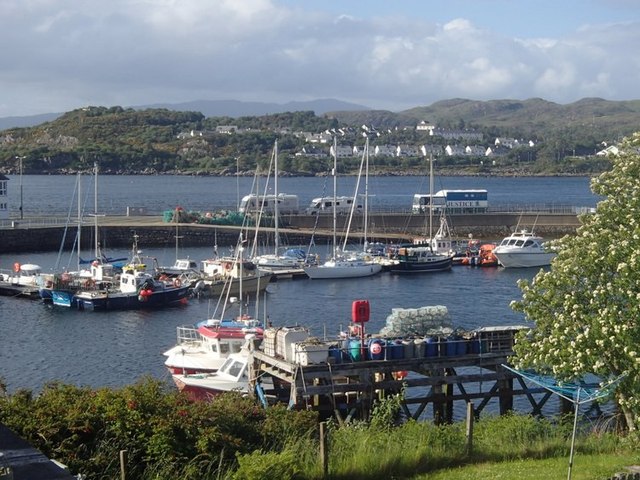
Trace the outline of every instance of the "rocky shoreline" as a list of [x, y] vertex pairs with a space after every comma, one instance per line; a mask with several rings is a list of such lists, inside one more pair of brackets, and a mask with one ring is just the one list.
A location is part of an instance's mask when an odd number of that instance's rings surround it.
[[[592, 177], [602, 172], [592, 174], [561, 172], [532, 172], [524, 170], [516, 170], [510, 169], [502, 171], [480, 172], [446, 168], [444, 169], [434, 169], [434, 174], [440, 176], [490, 177]], [[112, 171], [108, 170], [100, 171], [100, 175], [114, 175], [171, 176], [178, 175], [182, 176], [217, 177], [255, 177], [255, 170], [237, 172], [228, 170], [220, 172], [172, 170], [166, 171], [157, 171], [146, 169], [141, 171], [129, 170]], [[426, 172], [415, 170], [405, 171], [385, 171], [370, 173], [372, 177], [398, 177], [427, 176]], [[92, 173], [92, 169], [65, 169], [49, 172], [40, 172], [24, 171], [23, 175], [76, 175], [80, 173]], [[310, 173], [306, 172], [286, 172], [279, 172], [279, 177], [327, 177], [331, 172]], [[9, 175], [19, 175], [19, 171], [13, 168], [0, 168], [0, 174]], [[340, 173], [343, 176], [358, 176], [358, 171]]]

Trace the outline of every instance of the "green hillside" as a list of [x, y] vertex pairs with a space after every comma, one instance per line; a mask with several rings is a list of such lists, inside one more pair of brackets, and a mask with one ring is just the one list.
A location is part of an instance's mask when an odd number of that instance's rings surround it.
[[[0, 173], [16, 173], [22, 157], [23, 173], [69, 173], [90, 168], [97, 161], [103, 173], [190, 173], [224, 175], [267, 169], [274, 142], [278, 138], [282, 172], [298, 175], [325, 174], [330, 167], [327, 137], [338, 131], [340, 145], [360, 146], [364, 143], [361, 126], [366, 125], [377, 129], [371, 137], [372, 146], [390, 147], [430, 145], [441, 150], [448, 145], [456, 145], [455, 139], [433, 136], [415, 129], [422, 120], [443, 129], [483, 133], [483, 140], [473, 144], [480, 148], [493, 147], [497, 136], [519, 139], [522, 147], [503, 153], [499, 160], [486, 161], [480, 156], [441, 156], [437, 168], [454, 173], [480, 174], [589, 174], [607, 168], [608, 162], [593, 156], [596, 151], [640, 129], [640, 101], [610, 101], [594, 98], [587, 98], [568, 105], [561, 105], [540, 99], [479, 101], [452, 99], [395, 113], [381, 110], [334, 112], [319, 116], [310, 111], [235, 118], [225, 117], [205, 117], [201, 112], [160, 109], [135, 110], [118, 107], [89, 107], [71, 111], [52, 121], [28, 128], [14, 128], [0, 132]], [[376, 158], [377, 172], [396, 174], [424, 171], [424, 157], [414, 153], [413, 157], [389, 155]], [[341, 172], [353, 172], [359, 163], [358, 154], [340, 161]], [[324, 143], [309, 143], [309, 135], [325, 134]], [[466, 147], [472, 140], [459, 140], [459, 146]]]

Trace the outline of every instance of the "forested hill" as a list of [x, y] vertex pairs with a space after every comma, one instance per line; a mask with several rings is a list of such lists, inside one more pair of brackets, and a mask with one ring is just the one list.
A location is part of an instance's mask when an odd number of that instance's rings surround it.
[[[478, 149], [493, 147], [496, 137], [518, 138], [526, 147], [503, 153], [499, 160], [485, 161], [481, 155], [440, 157], [437, 168], [464, 173], [495, 174], [586, 174], [606, 168], [607, 162], [592, 156], [598, 149], [640, 129], [640, 101], [615, 102], [598, 99], [584, 99], [571, 105], [560, 105], [538, 99], [523, 101], [500, 100], [485, 102], [453, 99], [396, 113], [377, 110], [329, 113], [319, 116], [309, 111], [234, 118], [228, 117], [206, 117], [198, 111], [175, 111], [164, 108], [138, 110], [119, 107], [89, 107], [71, 111], [52, 121], [28, 128], [14, 128], [0, 132], [0, 173], [17, 173], [21, 159], [24, 173], [69, 173], [90, 168], [96, 161], [103, 173], [191, 173], [225, 175], [253, 171], [257, 164], [262, 171], [267, 169], [274, 143], [278, 139], [281, 171], [296, 175], [326, 173], [330, 168], [327, 143], [310, 143], [310, 135], [337, 134], [341, 146], [360, 147], [364, 143], [362, 125], [369, 129], [372, 147], [429, 145], [441, 150], [452, 144], [469, 145], [469, 140], [438, 137], [415, 129], [418, 123], [427, 122], [440, 128], [482, 133], [482, 140], [474, 141]], [[406, 173], [425, 169], [423, 155], [379, 156], [375, 162], [381, 173]], [[358, 154], [342, 160], [339, 168], [344, 172], [353, 172], [359, 163]]]

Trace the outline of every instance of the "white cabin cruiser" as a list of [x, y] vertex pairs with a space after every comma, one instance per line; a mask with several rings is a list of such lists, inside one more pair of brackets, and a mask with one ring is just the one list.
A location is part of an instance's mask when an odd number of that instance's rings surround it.
[[499, 262], [504, 268], [515, 268], [538, 267], [550, 265], [557, 253], [546, 248], [542, 237], [536, 235], [524, 229], [513, 233], [504, 239], [493, 251]]

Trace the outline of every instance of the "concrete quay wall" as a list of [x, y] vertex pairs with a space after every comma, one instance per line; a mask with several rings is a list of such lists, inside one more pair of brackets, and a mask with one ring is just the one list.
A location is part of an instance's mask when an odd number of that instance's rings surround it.
[[[576, 215], [553, 214], [537, 215], [502, 214], [451, 215], [447, 220], [455, 236], [478, 238], [491, 241], [499, 240], [518, 228], [533, 229], [545, 238], [555, 238], [574, 233], [580, 224]], [[176, 225], [163, 222], [160, 217], [150, 216], [133, 217], [125, 216], [99, 217], [98, 229], [100, 244], [107, 249], [132, 247], [134, 233], [139, 236], [138, 243], [140, 248], [175, 246]], [[0, 229], [0, 251], [4, 253], [14, 252], [59, 251], [64, 238], [64, 250], [72, 250], [78, 228], [58, 225], [42, 225], [33, 219], [26, 219]], [[370, 216], [368, 235], [369, 241], [398, 242], [410, 241], [415, 236], [429, 235], [429, 216], [400, 214], [375, 214]], [[284, 217], [281, 222], [280, 235], [289, 244], [305, 245], [309, 242], [310, 235], [314, 232], [316, 245], [331, 243], [333, 216], [314, 216], [296, 215]], [[224, 247], [237, 245], [241, 227], [213, 225], [179, 224], [180, 246], [190, 247]], [[93, 251], [95, 240], [95, 225], [86, 225], [81, 229], [82, 251]], [[351, 221], [351, 236], [355, 239], [364, 236], [362, 216], [356, 216]], [[259, 244], [272, 243], [273, 228], [260, 229]], [[345, 232], [348, 222], [348, 216], [340, 216], [337, 220], [337, 232]], [[431, 223], [434, 234], [439, 227], [439, 218], [433, 217]], [[253, 240], [254, 232], [249, 232], [249, 240]]]

